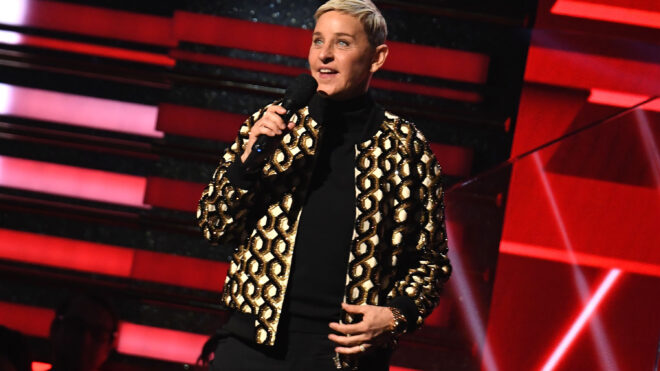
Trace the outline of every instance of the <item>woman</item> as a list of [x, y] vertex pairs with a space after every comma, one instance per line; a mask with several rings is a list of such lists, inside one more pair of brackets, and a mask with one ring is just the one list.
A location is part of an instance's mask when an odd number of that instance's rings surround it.
[[[371, 77], [384, 63], [388, 55], [386, 23], [379, 11], [369, 0], [330, 0], [315, 13], [316, 24], [309, 53], [310, 72], [319, 85], [316, 96], [287, 123], [281, 121], [286, 109], [274, 103], [254, 114], [244, 123], [234, 144], [225, 153], [200, 201], [197, 216], [205, 237], [211, 241], [237, 244], [223, 291], [223, 303], [233, 311], [217, 350], [213, 369], [278, 370], [329, 370], [347, 368], [363, 370], [387, 370], [392, 346], [399, 335], [417, 328], [437, 303], [440, 287], [451, 274], [442, 213], [442, 192], [439, 167], [422, 134], [412, 124], [384, 110], [367, 93]], [[252, 172], [243, 165], [250, 159], [252, 146], [261, 134], [276, 138], [274, 152]]]

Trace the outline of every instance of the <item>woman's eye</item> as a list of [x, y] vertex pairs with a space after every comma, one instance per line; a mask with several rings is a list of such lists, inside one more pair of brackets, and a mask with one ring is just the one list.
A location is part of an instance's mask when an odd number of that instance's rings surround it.
[[313, 42], [314, 45], [322, 45], [323, 43], [324, 42], [320, 39], [314, 39]]
[[346, 47], [350, 44], [346, 41], [340, 40], [339, 42], [338, 40], [338, 45], [344, 47]]

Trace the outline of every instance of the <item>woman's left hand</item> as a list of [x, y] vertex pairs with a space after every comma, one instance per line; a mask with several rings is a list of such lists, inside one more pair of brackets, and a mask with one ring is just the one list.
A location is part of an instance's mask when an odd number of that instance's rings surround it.
[[394, 324], [394, 317], [391, 310], [387, 307], [368, 305], [353, 305], [342, 303], [342, 309], [351, 314], [355, 315], [357, 314], [362, 315], [362, 321], [352, 324], [342, 324], [335, 322], [330, 323], [330, 328], [335, 331], [348, 336], [343, 336], [334, 334], [330, 334], [328, 338], [339, 345], [335, 350], [339, 354], [356, 354], [367, 351], [372, 347], [389, 343], [391, 339], [390, 331]]

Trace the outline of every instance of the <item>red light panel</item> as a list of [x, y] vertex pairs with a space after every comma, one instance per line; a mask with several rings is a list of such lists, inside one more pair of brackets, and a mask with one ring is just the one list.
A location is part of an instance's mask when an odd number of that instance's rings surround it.
[[141, 104], [78, 95], [10, 85], [0, 83], [0, 114], [8, 115], [103, 130], [114, 131], [137, 135], [152, 137], [163, 137], [163, 133], [156, 130], [157, 107]]
[[51, 369], [52, 365], [47, 363], [39, 362], [32, 362], [31, 366], [32, 370], [33, 371], [48, 371]]
[[143, 204], [147, 180], [141, 177], [97, 170], [4, 156], [0, 156], [0, 182], [1, 186], [56, 195], [118, 204], [137, 207], [145, 207], [144, 202]]
[[0, 30], [0, 43], [15, 45], [19, 45], [49, 49], [81, 54], [92, 55], [101, 57], [125, 60], [136, 62], [160, 65], [170, 67], [174, 67], [175, 61], [165, 55], [131, 50], [113, 47], [102, 46], [85, 43], [60, 40], [51, 38], [25, 35], [16, 32]]
[[[588, 99], [588, 102], [596, 104], [627, 108], [637, 105], [651, 98], [650, 96], [640, 95], [621, 92], [598, 89], [591, 89], [590, 95]], [[660, 99], [656, 99], [641, 106], [640, 109], [651, 111], [660, 112]]]
[[172, 38], [171, 18], [94, 7], [53, 1], [31, 0], [3, 0], [0, 4], [0, 23], [13, 26], [39, 28], [135, 42], [165, 46], [176, 46], [176, 41]]
[[204, 188], [205, 184], [177, 180], [158, 177], [148, 177], [145, 198], [145, 203], [154, 206], [183, 211], [193, 212], [197, 209], [197, 204]]
[[578, 252], [571, 252], [555, 248], [543, 247], [512, 241], [502, 240], [500, 247], [500, 253], [505, 253], [509, 254], [553, 261], [569, 264], [575, 264], [609, 269], [618, 268], [625, 270], [627, 272], [660, 277], [660, 265], [656, 264], [652, 264], [629, 260], [614, 258], [593, 254]]
[[133, 264], [133, 250], [124, 248], [77, 240], [16, 231], [5, 229], [0, 229], [0, 257], [4, 259], [74, 270], [124, 277], [130, 277]]
[[228, 267], [228, 263], [140, 250], [91, 242], [4, 229], [0, 229], [0, 259], [73, 270], [141, 280], [210, 291], [221, 291]]
[[191, 364], [195, 363], [208, 336], [167, 329], [122, 322], [118, 332], [118, 342], [117, 351], [123, 354]]
[[[194, 364], [208, 336], [186, 332], [147, 326], [125, 322], [120, 322], [118, 333], [118, 352], [123, 354], [169, 361]], [[26, 305], [0, 302], [0, 324], [7, 326], [30, 336], [43, 337], [48, 337], [50, 325], [54, 317], [54, 310], [45, 308], [32, 307]]]
[[558, 0], [551, 9], [551, 13], [555, 14], [581, 18], [639, 26], [660, 29], [660, 12], [639, 9], [623, 6], [615, 6], [584, 1]]
[[531, 45], [529, 50], [525, 75], [525, 81], [590, 90], [594, 88], [613, 91], [630, 92], [642, 95], [660, 95], [660, 64], [599, 55], [554, 49]]
[[0, 325], [2, 325], [20, 332], [25, 335], [39, 337], [48, 337], [51, 322], [54, 318], [54, 311], [50, 309], [26, 306], [24, 305], [5, 302], [0, 302]]
[[473, 158], [473, 150], [469, 148], [448, 145], [436, 143], [430, 143], [430, 147], [441, 165], [444, 174], [455, 176], [465, 177], [469, 176], [471, 171]]
[[207, 139], [213, 139], [229, 143], [234, 141], [241, 125], [247, 119], [246, 115], [232, 113], [214, 110], [164, 103], [160, 105], [157, 123], [157, 129], [165, 133], [195, 137]]
[[152, 281], [172, 285], [219, 292], [222, 290], [227, 270], [229, 267], [228, 263], [224, 262], [213, 261], [197, 258], [173, 255], [135, 249], [131, 277], [138, 280]]

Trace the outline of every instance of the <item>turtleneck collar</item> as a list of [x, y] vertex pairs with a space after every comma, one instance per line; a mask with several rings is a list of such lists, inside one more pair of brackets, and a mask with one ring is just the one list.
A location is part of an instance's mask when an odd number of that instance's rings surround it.
[[384, 117], [384, 110], [376, 104], [369, 91], [356, 97], [341, 101], [333, 100], [317, 93], [312, 98], [308, 106], [311, 117], [323, 127], [332, 130], [339, 127], [332, 127], [340, 123], [344, 129], [352, 131], [358, 131], [355, 140], [362, 141], [369, 139], [374, 134]]

